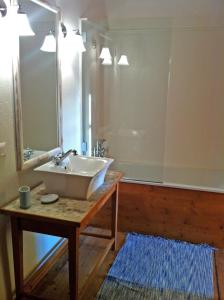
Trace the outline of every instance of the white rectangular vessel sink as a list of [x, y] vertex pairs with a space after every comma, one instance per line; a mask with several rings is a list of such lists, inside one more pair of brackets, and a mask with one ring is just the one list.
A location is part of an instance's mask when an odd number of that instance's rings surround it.
[[108, 169], [113, 160], [109, 158], [103, 158], [82, 156], [70, 154], [60, 165], [56, 165], [53, 161], [47, 163], [33, 170], [41, 172], [42, 177], [45, 184], [47, 193], [53, 193], [65, 197], [79, 199], [88, 199], [94, 191], [96, 191], [104, 182], [105, 176]]

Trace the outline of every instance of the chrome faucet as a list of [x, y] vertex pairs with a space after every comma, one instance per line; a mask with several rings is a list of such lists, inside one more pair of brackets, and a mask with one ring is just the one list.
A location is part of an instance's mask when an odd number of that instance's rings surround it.
[[25, 161], [29, 160], [34, 152], [35, 151], [30, 148], [26, 148], [23, 153], [23, 155], [24, 161]]
[[92, 156], [99, 157], [104, 157], [106, 153], [107, 150], [109, 150], [105, 148], [105, 144], [106, 140], [104, 139], [99, 139], [96, 141], [96, 145], [93, 147], [92, 152]]
[[65, 159], [66, 158], [72, 153], [74, 154], [72, 155], [78, 155], [77, 151], [75, 150], [69, 149], [71, 150], [66, 151], [68, 152], [63, 153], [63, 152], [58, 155], [53, 157], [52, 160], [56, 166], [62, 165], [61, 164]]

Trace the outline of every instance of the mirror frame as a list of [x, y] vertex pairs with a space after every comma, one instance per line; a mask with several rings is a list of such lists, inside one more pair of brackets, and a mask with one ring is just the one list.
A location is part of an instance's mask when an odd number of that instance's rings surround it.
[[[56, 95], [57, 119], [57, 147], [39, 156], [29, 160], [24, 161], [23, 154], [23, 135], [22, 112], [22, 106], [20, 76], [20, 64], [19, 41], [19, 36], [15, 36], [16, 41], [15, 42], [16, 46], [14, 51], [13, 60], [13, 85], [14, 107], [15, 129], [16, 155], [16, 160], [17, 170], [20, 171], [28, 169], [48, 160], [53, 156], [61, 152], [62, 146], [62, 92], [61, 88], [62, 84], [61, 75], [61, 68], [59, 48], [59, 29], [61, 22], [61, 13], [59, 8], [50, 5], [46, 2], [39, 0], [28, 0], [47, 9], [55, 13], [56, 17], [56, 28], [55, 32], [56, 40], [56, 64], [57, 74]], [[18, 2], [14, 3], [11, 4], [18, 7]]]

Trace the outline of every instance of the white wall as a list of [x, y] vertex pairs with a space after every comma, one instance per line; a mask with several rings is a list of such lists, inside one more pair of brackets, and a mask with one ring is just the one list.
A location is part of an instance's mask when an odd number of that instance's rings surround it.
[[[82, 29], [86, 34], [86, 41], [85, 45], [87, 50], [83, 55], [82, 73], [83, 79], [83, 85], [82, 89], [83, 93], [82, 97], [83, 99], [83, 112], [84, 140], [88, 142], [88, 146], [87, 153], [91, 154], [92, 149], [91, 145], [95, 145], [97, 139], [101, 138], [104, 133], [104, 119], [105, 117], [103, 112], [104, 98], [104, 70], [101, 66], [101, 62], [98, 58], [100, 55], [101, 49], [100, 45], [104, 45], [105, 41], [100, 34], [104, 34], [105, 30], [104, 29], [94, 28], [94, 23], [85, 20], [82, 24]], [[91, 100], [91, 110], [89, 103]], [[91, 141], [91, 136], [93, 137], [93, 141]], [[91, 131], [89, 127], [90, 127], [91, 125]]]
[[173, 31], [171, 56], [172, 60], [170, 72], [170, 81], [167, 105], [166, 139], [165, 160], [165, 181], [184, 182], [191, 183], [195, 181], [199, 184], [219, 186], [224, 185], [222, 180], [224, 167], [223, 157], [224, 149], [224, 128], [223, 124], [224, 106], [223, 98], [224, 94], [223, 84], [224, 80], [224, 30], [219, 27], [216, 28], [194, 28], [186, 30], [180, 29]]
[[[82, 91], [81, 87], [82, 83], [81, 62], [81, 56], [74, 50], [74, 46], [72, 36], [66, 38], [61, 40], [61, 56], [62, 78], [63, 84], [62, 88], [63, 108], [63, 141], [64, 149], [67, 150], [73, 148], [77, 149], [80, 154], [81, 152], [81, 148], [82, 134], [81, 130], [82, 122], [82, 106], [81, 102], [82, 96]], [[66, 1], [58, 0], [57, 4], [61, 9], [63, 20], [69, 30], [76, 29], [80, 26], [80, 18], [85, 17], [83, 18], [97, 19], [107, 15], [105, 0], [77, 0], [73, 1], [67, 0]]]

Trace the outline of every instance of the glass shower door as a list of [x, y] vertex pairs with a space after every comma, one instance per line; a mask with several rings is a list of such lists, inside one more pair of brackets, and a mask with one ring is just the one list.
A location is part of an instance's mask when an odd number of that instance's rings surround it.
[[[162, 182], [163, 178], [167, 98], [169, 77], [170, 43], [171, 36], [170, 31], [167, 27], [156, 29], [152, 26], [152, 20], [143, 23], [136, 21], [131, 23], [127, 21], [121, 24], [115, 23], [108, 28], [88, 22], [83, 27], [87, 37], [87, 50], [83, 58], [83, 70], [84, 136], [88, 146], [87, 152], [89, 155], [93, 154], [92, 149], [97, 146], [98, 141], [103, 141], [106, 155], [115, 158], [113, 168], [123, 171], [126, 179], [137, 181]], [[106, 64], [99, 58], [102, 47], [109, 47], [112, 59], [110, 64]], [[121, 55], [126, 55], [129, 65], [123, 65], [119, 63]]]

